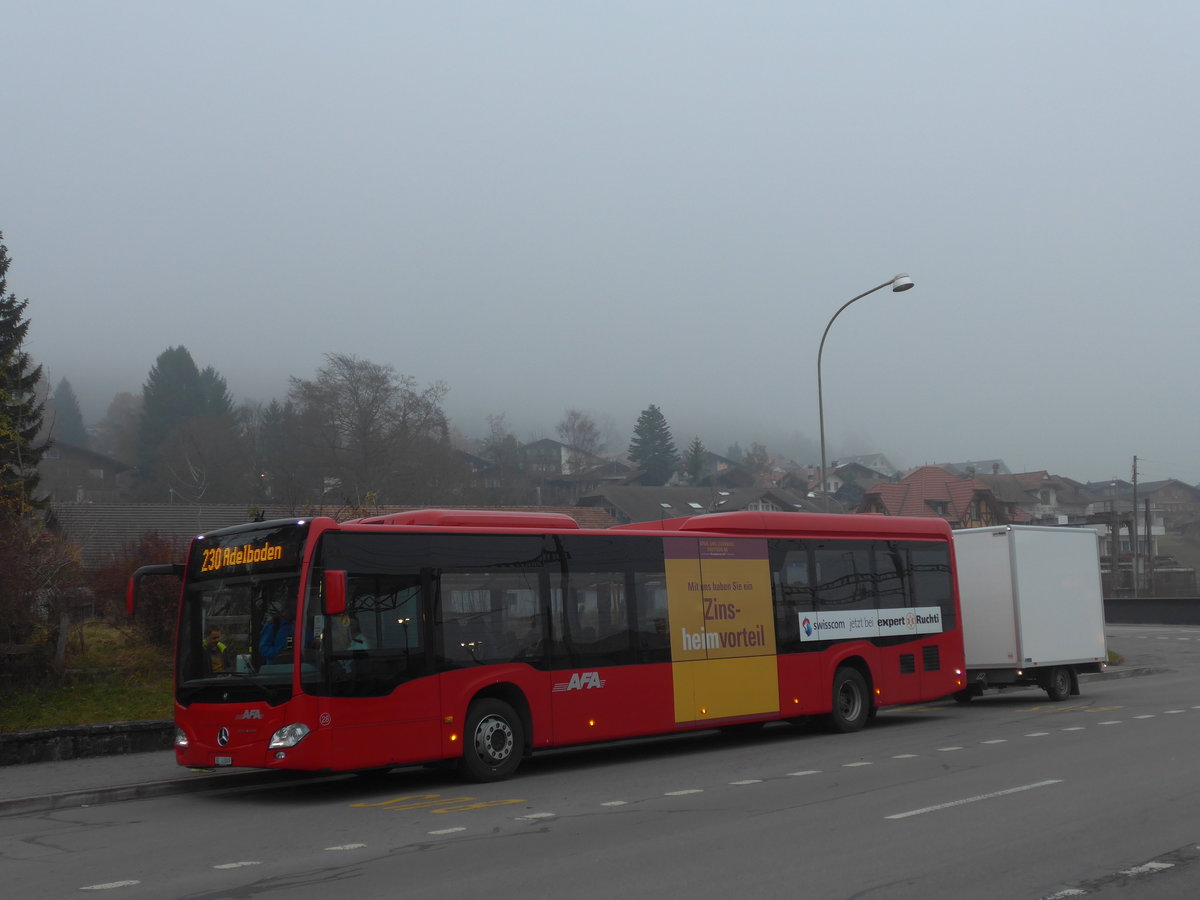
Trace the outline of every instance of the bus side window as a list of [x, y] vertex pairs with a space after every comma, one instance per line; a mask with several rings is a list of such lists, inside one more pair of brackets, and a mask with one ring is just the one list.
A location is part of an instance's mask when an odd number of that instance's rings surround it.
[[902, 608], [912, 605], [906, 589], [905, 564], [903, 554], [894, 542], [877, 542], [874, 549], [875, 579], [878, 608]]
[[552, 593], [561, 604], [561, 615], [556, 608], [555, 635], [556, 667], [572, 667], [582, 665], [618, 665], [631, 663], [635, 660], [633, 635], [630, 631], [625, 593], [625, 577], [623, 572], [572, 572], [564, 591], [560, 574], [551, 575]]
[[776, 616], [776, 633], [778, 649], [785, 652], [794, 652], [804, 649], [799, 634], [799, 620], [802, 613], [812, 612], [815, 608], [812, 580], [811, 557], [805, 543], [795, 540], [772, 540], [769, 545]]
[[818, 611], [833, 611], [866, 610], [876, 608], [875, 586], [870, 546], [865, 542], [853, 542], [847, 541], [816, 546], [814, 556], [817, 565], [818, 579], [815, 585], [816, 607]]
[[644, 663], [669, 661], [671, 648], [669, 631], [668, 608], [665, 573], [636, 573], [635, 577], [636, 630], [638, 661]]

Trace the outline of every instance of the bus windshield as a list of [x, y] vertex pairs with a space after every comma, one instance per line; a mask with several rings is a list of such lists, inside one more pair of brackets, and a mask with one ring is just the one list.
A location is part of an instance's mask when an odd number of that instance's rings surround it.
[[296, 642], [305, 640], [303, 632], [298, 636], [295, 621], [300, 583], [299, 570], [306, 529], [302, 522], [273, 523], [196, 539], [192, 545], [179, 625], [177, 671], [177, 699], [185, 706], [193, 702], [240, 702], [256, 698], [276, 705], [290, 698]]

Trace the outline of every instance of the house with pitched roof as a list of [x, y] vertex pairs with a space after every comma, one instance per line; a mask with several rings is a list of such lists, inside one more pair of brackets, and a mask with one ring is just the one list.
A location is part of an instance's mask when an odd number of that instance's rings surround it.
[[1097, 498], [1083, 484], [1061, 476], [1051, 475], [1043, 469], [1038, 471], [1013, 474], [975, 474], [975, 478], [991, 487], [997, 498], [1011, 510], [1022, 509], [1031, 523], [1049, 525], [1087, 525], [1089, 513]]
[[1018, 522], [1028, 523], [1028, 515], [1017, 508], [1017, 520], [1010, 517], [1008, 507], [999, 499], [988, 485], [975, 478], [963, 478], [937, 466], [924, 466], [915, 470], [899, 481], [878, 483], [867, 490], [857, 508], [857, 512], [901, 516], [939, 517], [944, 519], [954, 528], [980, 527]]
[[115, 459], [79, 446], [56, 440], [44, 453], [38, 465], [40, 480], [38, 487], [40, 496], [56, 501], [75, 502], [112, 502], [120, 500], [125, 494], [132, 471], [131, 467]]

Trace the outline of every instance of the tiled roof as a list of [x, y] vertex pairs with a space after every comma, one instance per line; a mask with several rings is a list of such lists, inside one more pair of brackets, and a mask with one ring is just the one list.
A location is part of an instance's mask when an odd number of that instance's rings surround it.
[[993, 496], [989, 486], [978, 480], [961, 478], [938, 466], [925, 466], [915, 470], [899, 482], [876, 484], [864, 493], [863, 506], [876, 497], [888, 515], [913, 516], [940, 516], [954, 525], [965, 522], [969, 505], [981, 492]]
[[[182, 544], [198, 534], [251, 521], [255, 514], [244, 505], [226, 504], [191, 506], [179, 504], [121, 504], [51, 503], [49, 519], [51, 525], [80, 548], [85, 566], [91, 568], [104, 564], [121, 555], [127, 547], [149, 532], [176, 539]], [[290, 506], [270, 506], [258, 508], [263, 519], [273, 519], [326, 516], [342, 521], [369, 516], [392, 514], [432, 506], [427, 504], [423, 506], [383, 506], [366, 509], [342, 506], [297, 509]], [[503, 507], [510, 511], [563, 513], [572, 517], [584, 528], [607, 529], [618, 523], [602, 508], [544, 507]], [[441, 508], [460, 509], [469, 507], [437, 506]]]

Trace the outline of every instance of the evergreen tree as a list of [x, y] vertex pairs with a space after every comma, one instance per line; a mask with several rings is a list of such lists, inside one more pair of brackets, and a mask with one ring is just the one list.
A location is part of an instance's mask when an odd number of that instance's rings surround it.
[[164, 499], [177, 496], [189, 501], [234, 502], [250, 494], [248, 453], [237, 425], [224, 379], [211, 366], [201, 373], [185, 346], [171, 347], [159, 355], [143, 388], [138, 465], [140, 477], [139, 493], [143, 499]]
[[53, 409], [52, 433], [56, 441], [87, 449], [89, 443], [77, 397], [69, 381], [64, 377], [56, 387], [50, 402]]
[[43, 404], [37, 400], [37, 388], [42, 372], [41, 366], [31, 367], [30, 355], [22, 349], [31, 322], [23, 316], [29, 300], [18, 301], [13, 293], [7, 293], [6, 275], [10, 262], [6, 246], [0, 243], [0, 509], [6, 512], [24, 513], [35, 505], [33, 500], [38, 481], [37, 466], [50, 442], [37, 443], [37, 436], [42, 428]]
[[149, 373], [147, 381], [143, 387], [143, 403], [141, 429], [141, 448], [143, 466], [154, 459], [172, 428], [182, 420], [202, 415], [208, 407], [207, 395], [198, 370], [188, 350], [182, 346], [169, 348], [161, 353]]
[[699, 486], [705, 483], [707, 473], [708, 451], [697, 435], [688, 447], [683, 460], [683, 467], [690, 483], [695, 486]]
[[225, 380], [212, 366], [208, 366], [199, 373], [199, 382], [205, 414], [221, 416], [228, 416], [234, 413], [234, 404]]
[[630, 460], [645, 472], [645, 483], [652, 485], [661, 485], [666, 483], [674, 472], [677, 464], [677, 451], [668, 425], [660, 409], [652, 403], [639, 417], [634, 429], [634, 433], [628, 452]]

